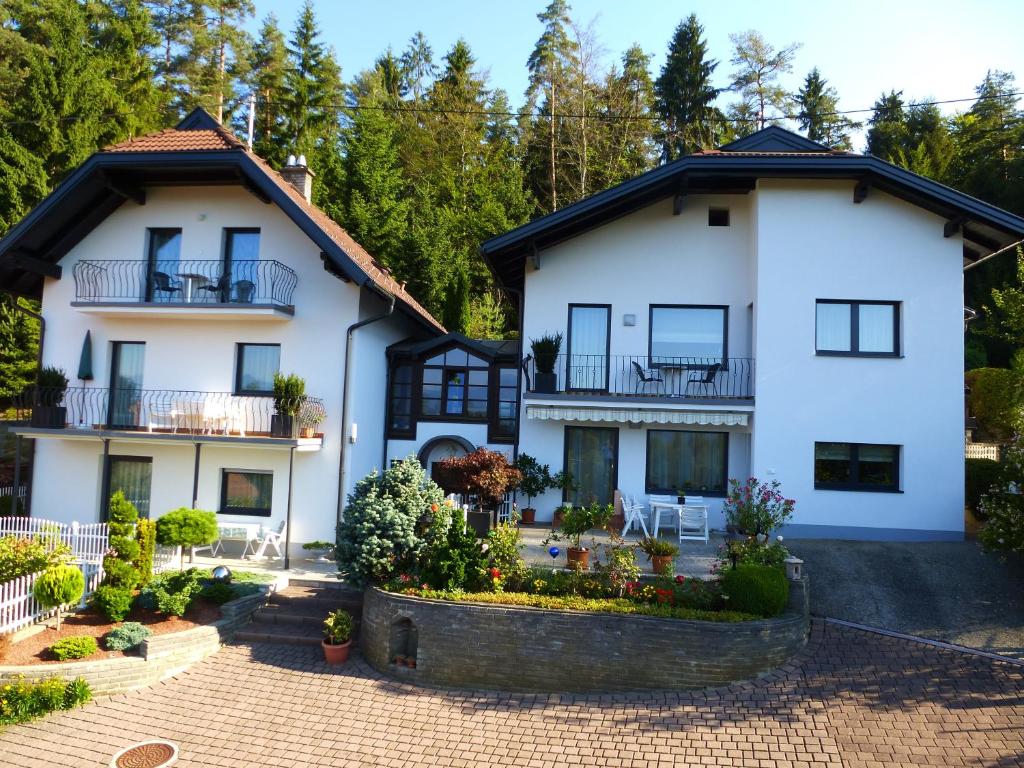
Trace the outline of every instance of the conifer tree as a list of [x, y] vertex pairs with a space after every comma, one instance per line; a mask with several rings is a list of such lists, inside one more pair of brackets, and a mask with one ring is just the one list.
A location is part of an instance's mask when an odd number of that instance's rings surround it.
[[282, 104], [285, 98], [285, 83], [288, 64], [288, 52], [284, 35], [274, 14], [270, 13], [264, 18], [256, 41], [252, 49], [249, 65], [250, 73], [250, 87], [255, 99], [254, 151], [276, 168], [283, 166], [288, 153]]
[[707, 44], [703, 36], [703, 29], [694, 13], [677, 26], [669, 45], [668, 53], [660, 74], [654, 84], [656, 110], [663, 120], [663, 126], [659, 141], [664, 159], [671, 160], [700, 149], [712, 147], [720, 135], [723, 116], [713, 104], [722, 90], [712, 86], [711, 78], [719, 63], [707, 56]]
[[734, 52], [730, 61], [736, 68], [733, 74], [732, 89], [739, 93], [740, 101], [731, 107], [731, 116], [742, 121], [737, 127], [738, 132], [747, 133], [762, 129], [772, 120], [789, 115], [792, 97], [779, 81], [780, 76], [789, 73], [799, 44], [792, 43], [778, 50], [755, 29], [742, 33], [731, 34], [730, 39], [734, 47]]
[[816, 66], [807, 75], [803, 85], [796, 95], [797, 119], [800, 129], [805, 131], [809, 139], [822, 143], [829, 147], [848, 150], [852, 149], [850, 133], [861, 125], [838, 113], [838, 94], [821, 75]]
[[893, 162], [898, 158], [900, 150], [905, 146], [907, 137], [906, 114], [902, 97], [902, 91], [893, 91], [881, 95], [873, 106], [873, 113], [869, 120], [869, 128], [867, 136], [867, 152], [879, 158]]

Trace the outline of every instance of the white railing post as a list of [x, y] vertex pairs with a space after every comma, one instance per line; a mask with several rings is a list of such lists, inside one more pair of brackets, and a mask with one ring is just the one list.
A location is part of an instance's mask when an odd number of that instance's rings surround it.
[[80, 539], [79, 524], [76, 520], [71, 523], [71, 540], [70, 542], [73, 556], [77, 558], [80, 556]]

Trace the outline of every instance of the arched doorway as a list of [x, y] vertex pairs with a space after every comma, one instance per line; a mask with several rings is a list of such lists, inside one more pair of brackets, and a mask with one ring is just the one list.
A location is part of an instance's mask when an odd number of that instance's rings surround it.
[[419, 450], [417, 457], [426, 470], [429, 477], [434, 478], [434, 463], [453, 456], [463, 456], [475, 450], [475, 446], [463, 437], [455, 435], [443, 435], [428, 440]]

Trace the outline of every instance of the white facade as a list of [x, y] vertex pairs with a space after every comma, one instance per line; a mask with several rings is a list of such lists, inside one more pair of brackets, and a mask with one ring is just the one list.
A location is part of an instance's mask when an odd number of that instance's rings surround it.
[[[687, 195], [680, 215], [673, 215], [673, 200], [664, 200], [545, 249], [525, 265], [524, 354], [531, 340], [555, 331], [564, 334], [562, 353], [567, 352], [569, 304], [611, 304], [609, 352], [614, 375], [616, 356], [648, 356], [650, 305], [724, 305], [728, 307], [727, 358], [753, 358], [753, 400], [695, 402], [678, 398], [643, 399], [562, 392], [554, 396], [526, 392], [521, 413], [519, 450], [557, 469], [563, 468], [565, 428], [573, 425], [618, 429], [617, 488], [628, 495], [645, 498], [646, 434], [652, 429], [724, 431], [728, 433], [728, 478], [779, 479], [784, 493], [798, 502], [788, 535], [867, 538], [960, 538], [963, 530], [962, 365], [962, 239], [943, 236], [943, 218], [874, 189], [859, 205], [852, 201], [853, 181], [761, 180], [748, 195]], [[816, 301], [820, 299], [898, 301], [900, 317], [900, 355], [895, 357], [832, 357], [815, 354]], [[899, 492], [819, 490], [815, 488], [815, 441], [899, 445]], [[604, 424], [568, 417], [539, 420], [531, 410], [570, 407], [612, 410]], [[731, 426], [659, 424], [682, 410], [699, 422], [730, 412], [746, 423]], [[539, 521], [548, 519], [563, 497], [554, 491], [535, 501]], [[729, 226], [709, 226], [709, 208], [729, 209]], [[709, 499], [711, 527], [723, 527], [720, 498]]]

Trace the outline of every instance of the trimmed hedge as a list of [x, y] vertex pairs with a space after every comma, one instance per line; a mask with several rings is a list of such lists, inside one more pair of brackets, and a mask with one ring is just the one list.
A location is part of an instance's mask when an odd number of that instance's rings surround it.
[[776, 567], [751, 564], [744, 564], [724, 572], [720, 578], [723, 594], [728, 598], [730, 609], [763, 617], [771, 617], [780, 614], [785, 608], [788, 601], [789, 589], [786, 577], [782, 569]]
[[57, 660], [62, 661], [84, 658], [97, 652], [99, 648], [95, 638], [91, 636], [74, 636], [61, 639], [52, 645], [49, 650]]
[[1000, 462], [994, 460], [981, 458], [967, 458], [965, 462], [965, 505], [972, 510], [978, 519], [984, 519], [984, 514], [979, 503], [982, 495], [988, 492], [991, 487], [999, 483], [1002, 478], [1003, 466]]
[[102, 585], [95, 590], [90, 600], [92, 606], [106, 617], [108, 621], [115, 622], [124, 620], [130, 612], [133, 604], [134, 595], [131, 589], [109, 585]]

